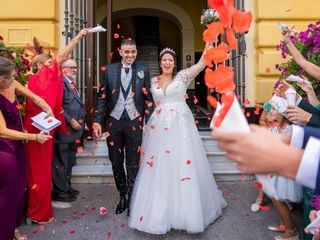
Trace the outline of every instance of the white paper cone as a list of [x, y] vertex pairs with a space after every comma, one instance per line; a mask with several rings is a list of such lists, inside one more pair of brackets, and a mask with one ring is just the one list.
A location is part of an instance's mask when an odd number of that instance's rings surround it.
[[[250, 132], [250, 129], [247, 121], [242, 111], [239, 103], [236, 97], [235, 97], [232, 105], [222, 122], [220, 126], [217, 129], [229, 132]], [[222, 105], [218, 103], [218, 104], [217, 108], [213, 117], [213, 119], [220, 114], [221, 106]], [[214, 128], [213, 120], [210, 125], [212, 129], [213, 128]]]
[[[220, 126], [216, 129], [222, 130], [226, 132], [250, 132], [250, 128], [248, 123], [242, 111], [239, 103], [236, 97], [235, 97], [232, 105], [222, 122]], [[257, 174], [257, 178], [258, 177], [260, 182], [265, 189], [267, 189], [270, 196], [276, 199], [278, 199], [278, 198], [275, 187], [274, 188], [273, 182], [269, 175]], [[218, 103], [218, 105], [215, 113], [213, 117], [213, 119], [220, 114], [221, 106], [222, 105]], [[213, 120], [210, 125], [211, 128], [214, 128], [214, 125]]]
[[296, 93], [294, 92], [287, 92], [285, 93], [286, 95], [287, 100], [288, 104], [288, 105], [292, 105], [294, 106], [296, 102]]
[[88, 31], [91, 33], [104, 32], [108, 30], [106, 29], [99, 25], [99, 26], [93, 28]]
[[308, 228], [311, 233], [312, 234], [316, 233], [315, 232], [315, 230], [320, 229], [320, 215], [318, 215], [316, 219], [307, 226], [306, 228], [307, 230]]
[[291, 75], [285, 79], [287, 80], [285, 81], [297, 82], [301, 83], [305, 81], [304, 79], [298, 76], [292, 75]]

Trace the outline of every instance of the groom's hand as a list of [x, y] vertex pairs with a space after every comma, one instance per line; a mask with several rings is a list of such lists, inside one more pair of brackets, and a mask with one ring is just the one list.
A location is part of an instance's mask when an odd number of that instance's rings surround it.
[[101, 138], [102, 134], [102, 129], [100, 124], [98, 123], [93, 123], [93, 128], [92, 126], [93, 130], [93, 131], [95, 135], [97, 138]]

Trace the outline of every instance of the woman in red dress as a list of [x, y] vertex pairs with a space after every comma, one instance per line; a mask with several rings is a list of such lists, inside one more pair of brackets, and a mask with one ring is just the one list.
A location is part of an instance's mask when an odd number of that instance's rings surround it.
[[[28, 207], [27, 214], [28, 220], [36, 223], [43, 224], [49, 223], [53, 221], [53, 210], [51, 201], [52, 181], [52, 166], [53, 148], [54, 138], [41, 145], [36, 142], [30, 142], [26, 145], [27, 159], [27, 164]], [[46, 54], [37, 55], [34, 59], [32, 63], [35, 74], [31, 76], [28, 81], [28, 88], [47, 102], [52, 109], [56, 118], [63, 122], [56, 131], [66, 131], [64, 121], [62, 104], [63, 96], [63, 80], [60, 66], [69, 56], [80, 40], [88, 34], [88, 29], [82, 29], [79, 33], [57, 56], [56, 59], [52, 59], [50, 55]], [[25, 129], [31, 133], [37, 133], [40, 131], [32, 126], [32, 122], [31, 118], [43, 110], [27, 99], [26, 105]], [[51, 130], [50, 134], [53, 138], [55, 130]]]

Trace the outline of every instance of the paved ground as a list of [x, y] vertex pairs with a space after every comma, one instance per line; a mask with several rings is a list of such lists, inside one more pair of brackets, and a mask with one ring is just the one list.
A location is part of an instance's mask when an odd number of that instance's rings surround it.
[[[228, 207], [223, 211], [223, 215], [202, 234], [191, 235], [180, 231], [173, 231], [168, 234], [161, 236], [156, 236], [132, 230], [127, 225], [127, 218], [126, 213], [119, 216], [114, 216], [114, 208], [118, 200], [118, 195], [114, 185], [98, 184], [78, 184], [73, 187], [81, 191], [78, 201], [72, 203], [72, 208], [64, 209], [55, 209], [55, 220], [52, 224], [44, 226], [34, 225], [23, 225], [20, 230], [28, 234], [30, 240], [93, 240], [97, 239], [102, 240], [106, 239], [137, 240], [143, 239], [176, 240], [198, 239], [205, 240], [257, 240], [272, 239], [276, 234], [267, 230], [267, 226], [271, 224], [278, 223], [278, 217], [270, 203], [270, 210], [260, 212], [256, 214], [250, 211], [250, 205], [255, 200], [257, 192], [256, 186], [250, 181], [239, 181], [237, 182], [219, 182], [218, 185], [223, 192], [228, 203]], [[301, 227], [302, 214], [300, 209], [293, 212], [295, 222]], [[101, 206], [106, 207], [109, 212], [105, 215], [100, 215], [99, 210]]]

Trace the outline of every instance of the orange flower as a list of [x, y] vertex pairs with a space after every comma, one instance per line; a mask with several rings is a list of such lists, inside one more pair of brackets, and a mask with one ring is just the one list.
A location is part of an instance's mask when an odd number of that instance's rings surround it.
[[224, 27], [227, 27], [231, 25], [232, 20], [232, 16], [235, 10], [234, 5], [234, 0], [209, 0], [208, 3], [210, 7], [218, 11], [220, 17], [220, 21]]
[[231, 49], [236, 50], [237, 44], [237, 40], [235, 36], [234, 30], [232, 28], [228, 28], [227, 33], [226, 31], [226, 36], [228, 44], [230, 48]]
[[250, 12], [243, 12], [236, 10], [233, 14], [232, 19], [233, 17], [233, 27], [235, 31], [240, 33], [247, 32], [248, 32], [251, 24], [252, 18], [252, 13]]
[[224, 30], [222, 24], [219, 22], [214, 22], [210, 24], [209, 24], [207, 29], [203, 32], [203, 40], [206, 42], [217, 42], [217, 35], [219, 34], [223, 34], [224, 32]]
[[229, 59], [228, 46], [228, 45], [223, 42], [222, 43], [221, 42], [217, 48], [215, 48], [211, 47], [207, 49], [205, 54], [204, 59], [206, 63], [209, 67], [212, 67], [212, 60], [214, 63], [218, 63]]
[[217, 102], [216, 98], [212, 97], [214, 96], [209, 95], [208, 97], [207, 95], [207, 100], [210, 104], [212, 107], [217, 108]]
[[233, 80], [234, 76], [233, 68], [231, 67], [227, 67], [220, 64], [217, 69], [218, 70], [213, 71], [213, 70], [207, 68], [205, 74], [205, 79], [206, 85], [210, 88], [216, 88], [216, 91], [220, 93], [224, 93], [228, 91], [233, 91], [235, 87]]

